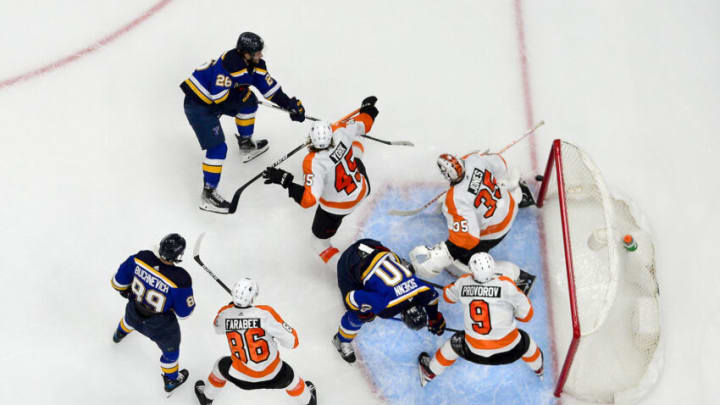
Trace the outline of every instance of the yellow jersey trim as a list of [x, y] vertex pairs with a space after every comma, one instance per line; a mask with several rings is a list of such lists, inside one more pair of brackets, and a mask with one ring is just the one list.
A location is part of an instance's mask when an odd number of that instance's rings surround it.
[[175, 283], [170, 280], [157, 270], [150, 266], [148, 264], [137, 258], [134, 258], [135, 262], [146, 270], [151, 272], [156, 276], [172, 287], [176, 288], [178, 287]]
[[429, 287], [423, 286], [421, 286], [421, 287], [405, 295], [395, 299], [391, 301], [390, 302], [387, 306], [387, 308], [394, 306], [409, 299], [422, 292], [425, 291], [429, 290]]

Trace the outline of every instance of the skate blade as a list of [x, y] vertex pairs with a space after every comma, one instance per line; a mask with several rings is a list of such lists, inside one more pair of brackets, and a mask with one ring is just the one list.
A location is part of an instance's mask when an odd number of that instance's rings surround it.
[[267, 147], [262, 150], [250, 153], [244, 156], [243, 161], [243, 163], [247, 163], [253, 160], [264, 153], [269, 150], [269, 147]]
[[204, 211], [209, 212], [220, 214], [229, 214], [229, 208], [219, 208], [209, 204], [201, 204], [198, 208]]

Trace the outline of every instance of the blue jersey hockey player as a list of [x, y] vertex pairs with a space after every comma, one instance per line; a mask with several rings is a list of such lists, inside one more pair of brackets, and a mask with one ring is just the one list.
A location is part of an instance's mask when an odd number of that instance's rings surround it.
[[438, 310], [438, 293], [431, 287], [415, 277], [410, 269], [402, 263], [399, 257], [380, 242], [372, 239], [362, 239], [349, 246], [340, 257], [337, 267], [338, 284], [347, 311], [342, 318], [338, 331], [333, 338], [333, 343], [344, 360], [351, 363], [356, 359], [351, 343], [364, 323], [372, 321], [376, 316], [383, 318], [391, 318], [401, 313], [403, 322], [412, 329], [418, 330], [427, 325], [430, 332], [440, 335], [445, 331], [445, 321], [443, 315]]
[[195, 307], [191, 278], [185, 269], [174, 264], [180, 262], [186, 246], [185, 238], [175, 233], [164, 236], [160, 243], [157, 255], [151, 251], [144, 250], [132, 255], [122, 263], [111, 281], [111, 285], [124, 297], [128, 298], [124, 316], [120, 321], [113, 337], [113, 342], [118, 343], [135, 329], [156, 343], [162, 352], [160, 360], [165, 392], [170, 392], [186, 381], [189, 373], [186, 369], [178, 371], [179, 347], [181, 337], [176, 315], [182, 319], [188, 317], [193, 311]]
[[233, 116], [239, 133], [236, 137], [245, 162], [251, 160], [268, 149], [268, 141], [263, 139], [256, 142], [252, 140], [258, 100], [249, 87], [254, 87], [262, 96], [290, 112], [290, 119], [301, 122], [305, 120], [305, 111], [300, 99], [287, 97], [280, 85], [269, 73], [265, 62], [262, 58], [264, 43], [261, 37], [251, 32], [244, 32], [239, 36], [236, 47], [221, 54], [217, 60], [213, 60], [198, 68], [180, 86], [185, 94], [184, 109], [187, 118], [196, 135], [202, 149], [206, 151], [203, 163], [204, 188], [201, 198], [200, 209], [220, 213], [229, 213], [229, 204], [216, 190], [220, 180], [223, 163], [227, 153], [227, 147], [219, 119], [221, 115]]

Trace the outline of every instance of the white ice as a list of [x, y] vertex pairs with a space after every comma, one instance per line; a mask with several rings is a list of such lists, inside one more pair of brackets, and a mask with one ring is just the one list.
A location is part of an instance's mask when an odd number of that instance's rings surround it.
[[[380, 113], [373, 135], [414, 141], [415, 149], [368, 143], [366, 163], [379, 185], [441, 181], [432, 161], [439, 152], [463, 152], [479, 148], [499, 149], [525, 131], [526, 115], [513, 1], [381, 1], [199, 2], [175, 0], [137, 27], [75, 61], [36, 78], [0, 89], [0, 225], [3, 229], [0, 259], [0, 403], [55, 403], [149, 404], [163, 402], [157, 349], [149, 340], [134, 335], [118, 346], [109, 340], [123, 310], [123, 300], [110, 288], [109, 279], [121, 261], [138, 250], [151, 247], [167, 232], [181, 232], [193, 243], [199, 232], [208, 231], [203, 255], [208, 265], [228, 283], [244, 275], [255, 277], [261, 286], [261, 301], [273, 306], [300, 331], [301, 346], [295, 351], [282, 351], [283, 358], [319, 386], [321, 403], [380, 404], [359, 369], [343, 363], [329, 344], [341, 310], [331, 274], [307, 250], [312, 212], [302, 210], [278, 188], [255, 184], [243, 195], [238, 214], [223, 217], [198, 211], [202, 154], [182, 110], [182, 94], [177, 86], [196, 67], [233, 46], [239, 33], [248, 29], [264, 36], [269, 70], [289, 94], [300, 97], [311, 115], [335, 119], [356, 108], [364, 96], [377, 94]], [[522, 2], [533, 117], [548, 122], [536, 137], [535, 157], [527, 142], [514, 148], [508, 158], [530, 175], [533, 157], [542, 167], [552, 139], [561, 138], [581, 146], [595, 160], [613, 190], [631, 198], [646, 212], [654, 229], [666, 345], [665, 366], [658, 385], [643, 404], [711, 404], [719, 398], [720, 310], [716, 231], [720, 225], [715, 197], [719, 196], [716, 172], [720, 130], [720, 5], [712, 0], [571, 2], [552, 0]], [[136, 18], [155, 3], [137, 0], [62, 1], [0, 2], [0, 81], [22, 74], [86, 48]], [[182, 322], [181, 366], [190, 369], [192, 379], [206, 376], [216, 358], [227, 353], [227, 344], [210, 329], [211, 317], [229, 297], [188, 259], [183, 263], [193, 276], [198, 306], [192, 317]], [[253, 163], [242, 165], [232, 142], [220, 189], [226, 195], [303, 140], [309, 124], [296, 125], [281, 113], [260, 108], [255, 136], [270, 138], [271, 150]], [[281, 392], [242, 392], [229, 386], [217, 403], [290, 403]], [[357, 233], [363, 210], [349, 218], [337, 240], [347, 244]], [[169, 402], [195, 404], [191, 389], [183, 387]], [[226, 117], [223, 127], [231, 142], [234, 124]], [[298, 156], [283, 165], [299, 174]]]

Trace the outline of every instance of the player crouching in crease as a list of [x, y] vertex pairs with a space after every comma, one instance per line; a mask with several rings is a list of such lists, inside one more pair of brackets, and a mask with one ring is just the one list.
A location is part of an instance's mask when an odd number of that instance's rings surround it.
[[331, 237], [335, 235], [344, 217], [354, 211], [362, 200], [370, 194], [370, 184], [366, 170], [362, 160], [364, 152], [362, 136], [370, 132], [378, 112], [375, 106], [377, 98], [371, 95], [363, 100], [359, 113], [354, 119], [346, 123], [331, 124], [320, 121], [314, 122], [309, 135], [310, 140], [309, 151], [303, 162], [304, 185], [293, 183], [293, 175], [281, 169], [268, 167], [263, 174], [266, 184], [276, 183], [289, 190], [287, 195], [305, 209], [318, 204], [312, 226], [312, 250], [326, 263], [340, 251], [332, 245]]
[[509, 364], [521, 358], [540, 378], [543, 374], [543, 353], [532, 338], [524, 331], [517, 328], [515, 320], [527, 322], [533, 317], [533, 309], [529, 298], [507, 277], [496, 274], [493, 257], [486, 253], [475, 253], [469, 261], [470, 272], [444, 288], [443, 297], [447, 303], [459, 303], [463, 306], [465, 330], [455, 334], [438, 349], [432, 358], [424, 352], [418, 357], [421, 385], [424, 386], [451, 365], [460, 357], [477, 364], [494, 365]]
[[344, 304], [347, 310], [342, 317], [338, 331], [334, 336], [332, 342], [344, 360], [352, 364], [356, 359], [353, 347], [351, 343], [364, 323], [372, 321], [377, 316], [384, 318], [392, 318], [398, 314], [402, 314], [402, 320], [411, 329], [418, 330], [427, 325], [429, 331], [440, 336], [445, 331], [445, 320], [438, 308], [439, 295], [434, 289], [415, 277], [411, 271], [404, 265], [401, 259], [378, 241], [371, 239], [361, 239], [348, 247], [340, 257], [337, 267], [338, 284]]
[[159, 245], [157, 254], [147, 250], [140, 251], [123, 262], [111, 280], [112, 287], [119, 291], [122, 296], [128, 299], [124, 316], [121, 320], [113, 336], [113, 342], [118, 343], [134, 330], [146, 336], [156, 343], [162, 352], [160, 360], [165, 392], [171, 392], [186, 381], [189, 373], [186, 369], [178, 370], [179, 349], [181, 334], [176, 315], [182, 319], [187, 318], [195, 308], [191, 277], [184, 268], [174, 265], [181, 261], [186, 245], [185, 239], [178, 234], [174, 233], [164, 236]]
[[215, 333], [226, 335], [231, 355], [218, 359], [207, 379], [207, 385], [205, 380], [198, 380], [195, 384], [195, 393], [201, 405], [211, 404], [228, 381], [244, 390], [267, 389], [282, 389], [300, 405], [316, 405], [316, 387], [309, 381], [305, 381], [294, 373], [293, 368], [280, 359], [277, 342], [288, 348], [296, 348], [299, 343], [296, 331], [282, 319], [272, 307], [263, 305], [252, 305], [258, 293], [258, 284], [250, 278], [243, 278], [235, 284], [232, 291], [233, 301], [220, 309], [214, 320]]
[[[534, 200], [528, 187], [522, 182], [516, 169], [509, 169], [503, 157], [498, 154], [488, 154], [471, 153], [459, 159], [449, 154], [443, 154], [438, 157], [437, 164], [441, 173], [451, 185], [442, 204], [442, 210], [447, 222], [449, 233], [448, 239], [431, 247], [421, 245], [412, 249], [409, 255], [411, 263], [421, 278], [434, 278], [444, 267], [456, 275], [468, 274], [469, 270], [467, 266], [469, 258], [475, 253], [487, 252], [501, 242], [510, 230], [519, 209], [534, 205]], [[521, 270], [515, 266], [514, 274], [507, 274], [527, 295], [536, 277]]]

